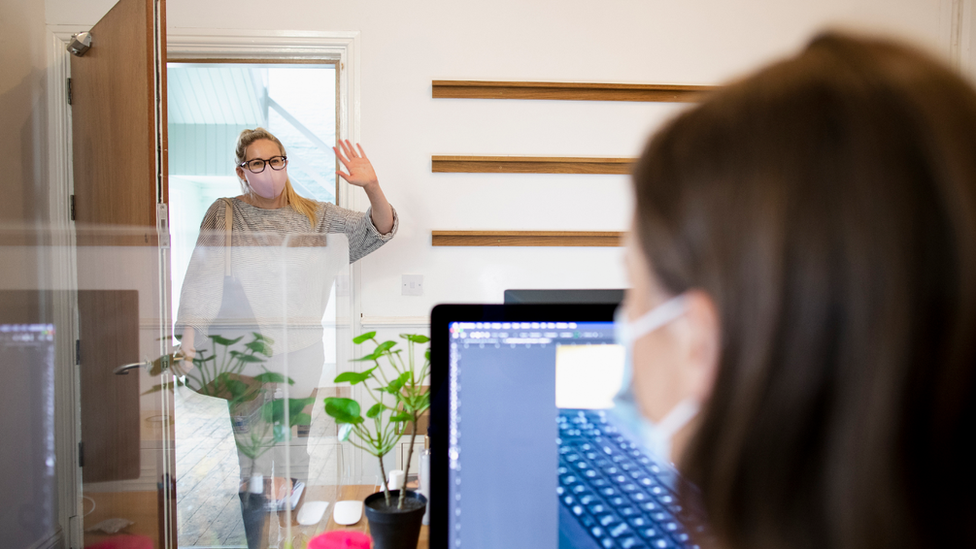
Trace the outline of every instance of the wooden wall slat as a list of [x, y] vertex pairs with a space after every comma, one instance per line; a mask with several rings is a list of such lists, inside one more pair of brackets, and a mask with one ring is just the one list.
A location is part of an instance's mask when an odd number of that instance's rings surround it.
[[498, 99], [549, 100], [616, 101], [647, 102], [697, 102], [706, 94], [717, 89], [716, 86], [648, 84], [539, 82], [473, 81], [436, 80], [432, 82], [432, 98]]
[[634, 158], [567, 157], [488, 156], [432, 156], [431, 167], [433, 173], [531, 173], [554, 174], [629, 174]]
[[622, 246], [623, 232], [573, 231], [432, 231], [432, 246], [496, 246], [507, 247], [530, 246], [555, 247], [617, 247]]

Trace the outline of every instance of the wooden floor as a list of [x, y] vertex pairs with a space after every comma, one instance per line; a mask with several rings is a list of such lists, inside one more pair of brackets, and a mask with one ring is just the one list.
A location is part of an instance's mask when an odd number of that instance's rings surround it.
[[[237, 453], [226, 404], [223, 400], [202, 396], [184, 388], [175, 394], [178, 543], [180, 548], [247, 548], [238, 493], [240, 476]], [[310, 460], [308, 485], [322, 494], [337, 492], [334, 487], [339, 486], [338, 451], [335, 435], [335, 426], [325, 414], [320, 397], [312, 413], [313, 420], [309, 438]]]

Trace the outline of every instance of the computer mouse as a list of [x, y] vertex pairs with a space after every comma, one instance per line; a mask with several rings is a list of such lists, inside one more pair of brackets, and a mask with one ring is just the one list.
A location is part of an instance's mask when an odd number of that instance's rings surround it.
[[328, 502], [322, 501], [306, 501], [298, 513], [296, 519], [299, 524], [305, 526], [318, 524], [321, 520], [329, 504]]
[[344, 525], [351, 525], [356, 523], [362, 518], [363, 505], [362, 501], [355, 500], [337, 501], [334, 508], [334, 520], [337, 524]]

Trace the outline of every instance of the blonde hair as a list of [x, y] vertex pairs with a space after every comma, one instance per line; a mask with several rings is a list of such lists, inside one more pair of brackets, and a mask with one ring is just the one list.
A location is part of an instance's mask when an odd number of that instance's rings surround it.
[[[236, 167], [246, 161], [246, 149], [254, 142], [263, 139], [270, 140], [278, 146], [283, 156], [288, 156], [281, 141], [267, 130], [261, 127], [243, 130], [237, 140], [235, 148]], [[316, 211], [317, 207], [316, 202], [310, 199], [303, 197], [296, 192], [288, 178], [285, 184], [284, 191], [286, 204], [291, 205], [294, 210], [306, 216], [309, 220], [313, 229], [317, 223]], [[242, 190], [246, 194], [251, 191], [245, 179], [241, 179]]]

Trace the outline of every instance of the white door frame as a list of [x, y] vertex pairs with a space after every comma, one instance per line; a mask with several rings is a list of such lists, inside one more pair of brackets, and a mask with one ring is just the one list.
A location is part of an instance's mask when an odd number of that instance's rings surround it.
[[[278, 61], [293, 59], [325, 59], [337, 61], [338, 87], [337, 91], [338, 111], [338, 139], [348, 139], [354, 142], [360, 142], [360, 33], [339, 31], [312, 32], [306, 31], [265, 31], [176, 27], [167, 29], [167, 58], [183, 60], [204, 59], [237, 59], [246, 60], [271, 59]], [[337, 281], [337, 290], [351, 286], [350, 334], [362, 332], [361, 267], [358, 262], [351, 265], [346, 273], [340, 272], [339, 277], [348, 276], [349, 286]], [[338, 178], [337, 206], [360, 211], [366, 209], [362, 192], [352, 192], [351, 185]], [[341, 462], [350, 469], [339, 473], [354, 479], [362, 478], [364, 454], [356, 448], [346, 448], [351, 456]], [[362, 355], [360, 347], [352, 347], [353, 359]], [[341, 347], [343, 342], [337, 341], [337, 346]]]
[[73, 193], [71, 123], [67, 83], [70, 76], [70, 56], [66, 48], [74, 33], [88, 31], [88, 27], [59, 25], [48, 26], [47, 101], [48, 134], [49, 216], [53, 255], [50, 288], [68, 291], [57, 293], [53, 304], [56, 330], [55, 402], [55, 453], [57, 457], [56, 474], [58, 490], [58, 519], [65, 547], [80, 547], [83, 539], [82, 522], [83, 509], [78, 447], [81, 436], [80, 409], [80, 383], [75, 344], [79, 331], [72, 293], [77, 292], [77, 277], [74, 228], [70, 216], [70, 198]]

